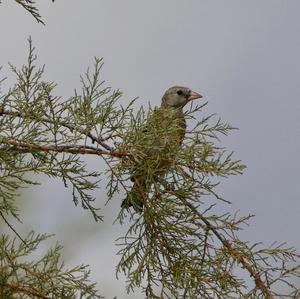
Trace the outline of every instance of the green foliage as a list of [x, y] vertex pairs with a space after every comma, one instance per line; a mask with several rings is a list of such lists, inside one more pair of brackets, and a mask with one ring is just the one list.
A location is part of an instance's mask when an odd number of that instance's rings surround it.
[[[145, 124], [153, 112], [151, 106], [148, 114], [142, 107], [135, 113], [134, 100], [124, 107], [120, 103], [122, 92], [105, 87], [99, 76], [103, 61], [95, 58], [94, 70], [88, 70], [81, 79], [82, 89], [65, 101], [54, 95], [55, 83], [43, 81], [44, 68], [35, 68], [36, 58], [32, 44], [29, 40], [30, 48], [27, 64], [20, 69], [10, 66], [16, 77], [16, 84], [6, 93], [0, 95], [0, 215], [6, 221], [6, 216], [19, 217], [14, 200], [21, 187], [38, 183], [31, 178], [32, 174], [42, 174], [62, 180], [65, 186], [72, 190], [73, 201], [90, 210], [95, 220], [102, 220], [91, 193], [99, 186], [100, 178], [105, 178], [107, 183], [107, 201], [114, 200], [121, 195], [124, 199], [134, 183], [129, 179], [133, 174], [142, 173], [146, 176], [148, 190], [142, 194], [144, 206], [140, 214], [130, 209], [121, 209], [117, 217], [121, 224], [129, 226], [128, 232], [118, 240], [120, 261], [117, 267], [117, 274], [124, 273], [128, 280], [127, 291], [131, 292], [136, 288], [142, 288], [147, 298], [275, 298], [300, 298], [292, 279], [299, 276], [299, 255], [294, 249], [275, 244], [266, 248], [259, 244], [250, 244], [239, 239], [238, 232], [251, 217], [226, 214], [220, 215], [214, 211], [214, 205], [229, 203], [217, 194], [216, 187], [224, 177], [243, 173], [245, 166], [221, 145], [221, 138], [235, 129], [214, 116], [204, 116], [206, 103], [191, 107], [184, 113], [189, 125], [182, 146], [171, 146], [154, 157], [148, 140], [158, 140], [160, 126], [155, 121], [147, 124], [155, 129], [145, 130]], [[0, 279], [9, 297], [14, 291], [11, 282], [17, 274], [19, 281], [27, 284], [21, 263], [13, 260], [31, 253], [45, 237], [29, 235], [16, 250], [5, 235], [2, 239], [2, 270]], [[47, 271], [55, 271], [47, 278], [62, 277], [65, 273], [57, 262], [58, 252], [55, 248], [40, 262], [26, 263], [26, 271], [33, 274], [30, 281], [32, 291], [37, 287], [37, 278], [41, 279]], [[89, 285], [84, 274], [78, 289], [67, 289], [75, 284], [72, 275], [56, 289], [37, 289], [44, 294], [69, 298], [86, 298], [79, 296], [79, 290], [88, 296]], [[83, 155], [93, 155], [105, 161], [107, 168], [90, 172]], [[249, 286], [237, 271], [243, 268], [253, 280], [253, 286]], [[177, 133], [171, 128], [163, 127], [169, 137], [175, 137]], [[289, 289], [285, 295], [277, 290], [284, 283]], [[83, 268], [76, 268], [70, 272], [81, 272]], [[34, 274], [40, 269], [44, 271], [41, 275]], [[161, 170], [168, 163], [168, 171]]]
[[51, 249], [44, 255], [38, 259], [31, 261], [27, 260], [32, 253], [36, 251], [41, 242], [50, 237], [46, 235], [37, 235], [30, 233], [20, 244], [17, 240], [11, 240], [7, 235], [3, 235], [0, 239], [0, 298], [10, 299], [25, 298], [61, 299], [84, 298], [94, 299], [98, 298], [102, 298], [96, 289], [95, 283], [91, 283], [89, 279], [90, 272], [84, 264], [67, 270], [64, 265], [60, 260], [60, 252], [62, 247], [58, 245]]
[[[55, 83], [42, 81], [43, 68], [37, 70], [33, 64], [35, 60], [34, 49], [30, 43], [30, 52], [27, 65], [18, 70], [14, 66], [10, 66], [17, 79], [17, 83], [13, 86], [9, 92], [1, 97], [0, 123], [1, 127], [0, 141], [2, 145], [0, 152], [1, 164], [1, 185], [2, 211], [16, 216], [16, 208], [13, 204], [13, 200], [16, 190], [27, 184], [38, 184], [26, 177], [26, 173], [46, 174], [47, 176], [61, 179], [66, 186], [71, 188], [75, 205], [80, 201], [83, 207], [90, 210], [97, 221], [101, 219], [96, 210], [92, 205], [94, 199], [89, 192], [97, 187], [100, 173], [96, 171], [89, 172], [81, 156], [84, 150], [88, 150], [86, 143], [86, 134], [93, 125], [96, 130], [103, 124], [96, 125], [100, 117], [90, 116], [99, 114], [99, 110], [108, 109], [108, 103], [115, 101], [120, 97], [119, 91], [109, 95], [109, 90], [105, 90], [98, 94], [94, 90], [95, 86], [85, 86], [82, 91], [82, 95], [77, 94], [63, 103], [60, 98], [53, 95]], [[94, 97], [104, 97], [103, 102], [93, 109], [91, 103]], [[96, 69], [100, 68], [101, 60], [96, 60]]]
[[[128, 176], [140, 161], [140, 167], [147, 168], [148, 179], [152, 184], [152, 190], [146, 195], [145, 206], [142, 215], [133, 215], [132, 224], [127, 235], [120, 239], [120, 249], [121, 260], [118, 266], [118, 272], [124, 272], [129, 278], [128, 290], [132, 290], [136, 286], [144, 285], [145, 292], [149, 298], [161, 297], [168, 298], [194, 298], [197, 294], [204, 298], [212, 298], [214, 294], [223, 297], [235, 289], [236, 293], [243, 284], [230, 275], [224, 276], [227, 271], [228, 260], [220, 257], [224, 256], [223, 248], [216, 247], [213, 232], [203, 223], [201, 215], [205, 217], [217, 229], [221, 231], [233, 225], [234, 221], [226, 216], [209, 215], [210, 208], [206, 209], [208, 199], [203, 195], [214, 194], [213, 189], [219, 183], [213, 179], [217, 176], [225, 176], [241, 173], [244, 167], [239, 161], [231, 161], [231, 155], [212, 142], [219, 134], [227, 134], [232, 128], [218, 120], [214, 123], [208, 124], [212, 117], [207, 117], [195, 123], [193, 129], [187, 132], [184, 144], [179, 148], [173, 148], [166, 152], [161, 153], [161, 159], [168, 160], [173, 164], [167, 174], [157, 177], [161, 171], [156, 165], [162, 165], [155, 160], [148, 160], [143, 157], [145, 150], [137, 145], [135, 139], [151, 138], [146, 135], [137, 137], [134, 133], [126, 140], [126, 145], [121, 145], [136, 159], [128, 159], [118, 162], [113, 170], [120, 175], [117, 179], [111, 171], [111, 185], [114, 190], [119, 190], [118, 183], [129, 184]], [[192, 108], [186, 113], [186, 118], [191, 118], [205, 107], [206, 103]], [[200, 206], [199, 210], [206, 211], [201, 214], [192, 212], [188, 204]], [[162, 288], [160, 294], [155, 294], [157, 284]], [[122, 221], [126, 211], [122, 211], [119, 217]], [[176, 136], [176, 132], [169, 130], [168, 134]], [[134, 132], [135, 121], [133, 126], [128, 131]], [[225, 280], [220, 284], [221, 276]], [[136, 122], [145, 123], [139, 119]], [[126, 184], [126, 190], [131, 188]], [[142, 146], [146, 144], [141, 141]]]
[[[213, 207], [220, 201], [225, 201], [214, 192], [221, 178], [242, 173], [245, 167], [238, 161], [232, 159], [232, 155], [218, 144], [222, 135], [226, 135], [234, 128], [218, 119], [214, 121], [214, 115], [196, 121], [195, 117], [202, 113], [207, 103], [191, 108], [186, 112], [186, 118], [195, 120], [193, 128], [187, 131], [183, 145], [179, 148], [172, 148], [158, 155], [157, 159], [167, 160], [173, 165], [166, 174], [160, 175], [162, 165], [159, 161], [146, 158], [144, 146], [149, 146], [142, 138], [153, 140], [153, 136], [148, 136], [142, 125], [150, 117], [141, 110], [132, 118], [128, 128], [129, 134], [125, 134], [119, 147], [129, 154], [129, 158], [120, 160], [110, 157], [110, 182], [108, 195], [112, 197], [121, 187], [127, 192], [131, 189], [130, 176], [141, 166], [153, 188], [145, 196], [143, 213], [130, 215], [131, 225], [126, 235], [119, 239], [120, 259], [117, 269], [117, 273], [124, 273], [128, 278], [128, 291], [133, 291], [135, 287], [142, 287], [148, 298], [236, 298], [236, 296], [248, 298], [269, 298], [269, 291], [264, 285], [272, 286], [280, 281], [282, 283], [292, 273], [283, 271], [282, 265], [298, 259], [299, 255], [292, 249], [281, 246], [270, 249], [259, 249], [240, 240], [236, 234], [251, 216], [243, 217], [214, 214]], [[247, 290], [246, 282], [235, 274], [238, 267], [246, 268], [252, 276], [260, 277], [263, 272], [265, 279], [259, 281], [253, 289]], [[124, 223], [127, 212], [123, 210], [119, 215], [119, 220]], [[295, 276], [299, 275], [299, 266], [292, 271]], [[166, 134], [176, 136], [171, 127]], [[271, 261], [276, 255], [276, 266]], [[157, 135], [161, 135], [158, 128]]]

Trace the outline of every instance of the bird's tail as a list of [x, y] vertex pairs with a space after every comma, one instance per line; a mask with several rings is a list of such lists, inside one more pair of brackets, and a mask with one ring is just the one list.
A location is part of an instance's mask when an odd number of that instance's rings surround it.
[[127, 194], [126, 198], [122, 201], [121, 207], [124, 208], [129, 209], [127, 208], [133, 207], [135, 211], [140, 212], [142, 211], [144, 203], [144, 198], [143, 198], [146, 194], [146, 183], [143, 179], [139, 177], [140, 178], [133, 178], [134, 182], [134, 184], [131, 189]]

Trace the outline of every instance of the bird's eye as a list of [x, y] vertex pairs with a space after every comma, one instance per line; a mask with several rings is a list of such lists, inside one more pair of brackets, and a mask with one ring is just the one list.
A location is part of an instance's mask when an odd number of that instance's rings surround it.
[[177, 93], [178, 95], [182, 95], [183, 93], [183, 91], [182, 90], [178, 90]]

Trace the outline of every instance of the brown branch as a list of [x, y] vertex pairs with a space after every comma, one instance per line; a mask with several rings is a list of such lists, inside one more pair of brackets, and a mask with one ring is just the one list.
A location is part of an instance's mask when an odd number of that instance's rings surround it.
[[206, 224], [207, 228], [213, 232], [216, 237], [220, 240], [223, 245], [227, 250], [228, 253], [245, 269], [249, 272], [250, 276], [254, 278], [255, 285], [257, 289], [261, 290], [266, 299], [273, 299], [274, 297], [271, 292], [269, 288], [262, 280], [259, 272], [255, 270], [251, 263], [244, 257], [238, 252], [238, 250], [231, 245], [230, 241], [226, 240], [208, 220], [200, 213], [199, 212], [193, 205], [183, 198], [179, 198], [182, 202], [190, 208], [193, 212], [195, 214]]
[[230, 255], [235, 258], [236, 261], [242, 265], [242, 267], [248, 271], [251, 277], [253, 277], [256, 287], [256, 288], [261, 290], [261, 291], [264, 295], [266, 299], [273, 299], [274, 297], [271, 292], [269, 288], [261, 279], [260, 273], [254, 269], [254, 268], [248, 260], [239, 253], [237, 249], [232, 246], [228, 240], [224, 240], [223, 244], [224, 246], [227, 250]]
[[29, 296], [32, 296], [43, 299], [52, 299], [49, 297], [45, 296], [38, 291], [30, 287], [24, 287], [16, 285], [5, 283], [4, 284], [0, 284], [1, 289], [2, 288], [5, 287], [9, 289], [14, 293], [19, 292], [23, 293]]
[[71, 145], [58, 146], [56, 145], [39, 145], [31, 143], [24, 142], [9, 138], [4, 138], [0, 140], [0, 143], [13, 146], [30, 151], [54, 152], [61, 153], [82, 154], [86, 154], [102, 156], [105, 155], [119, 158], [128, 157], [130, 156], [127, 153], [118, 151], [108, 151], [89, 146]]

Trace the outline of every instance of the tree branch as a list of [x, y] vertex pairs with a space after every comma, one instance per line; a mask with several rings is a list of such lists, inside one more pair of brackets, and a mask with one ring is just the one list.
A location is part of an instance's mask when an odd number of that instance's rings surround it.
[[29, 287], [22, 287], [22, 286], [5, 283], [4, 284], [0, 284], [1, 287], [4, 287], [11, 290], [14, 293], [22, 293], [26, 295], [31, 297], [32, 296], [37, 298], [46, 299], [51, 299], [51, 297], [48, 297], [43, 295], [39, 292]]
[[126, 153], [118, 151], [107, 151], [99, 149], [95, 147], [88, 146], [74, 145], [66, 145], [62, 146], [54, 145], [39, 145], [31, 143], [28, 143], [9, 138], [1, 138], [0, 143], [13, 146], [30, 151], [53, 152], [61, 153], [82, 154], [86, 154], [102, 156], [105, 155], [119, 158], [128, 157], [130, 156]]
[[178, 197], [183, 203], [191, 209], [193, 213], [197, 215], [205, 224], [209, 230], [211, 230], [227, 250], [230, 255], [240, 264], [242, 265], [242, 268], [246, 269], [249, 273], [251, 277], [253, 277], [256, 287], [261, 290], [261, 291], [264, 295], [266, 299], [273, 299], [274, 297], [271, 292], [267, 285], [261, 280], [260, 273], [256, 271], [248, 260], [240, 254], [238, 250], [237, 250], [231, 245], [230, 241], [226, 240], [217, 230], [193, 205], [183, 198], [182, 197]]

